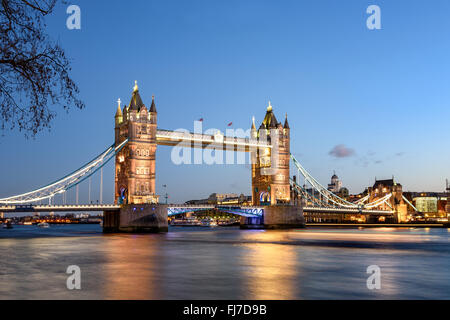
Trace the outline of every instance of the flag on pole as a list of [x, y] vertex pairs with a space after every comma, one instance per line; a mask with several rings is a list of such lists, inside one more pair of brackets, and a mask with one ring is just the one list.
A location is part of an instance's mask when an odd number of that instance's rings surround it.
[[229, 128], [233, 123], [231, 121], [228, 125]]

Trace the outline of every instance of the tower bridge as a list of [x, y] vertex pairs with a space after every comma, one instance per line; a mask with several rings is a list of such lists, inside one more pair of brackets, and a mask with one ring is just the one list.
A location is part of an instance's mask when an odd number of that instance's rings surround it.
[[[366, 196], [354, 203], [347, 201], [322, 186], [299, 162], [290, 152], [290, 127], [286, 116], [283, 124], [277, 120], [270, 102], [263, 120], [257, 130], [254, 118], [251, 125], [250, 136], [246, 138], [226, 136], [221, 133], [208, 134], [166, 130], [157, 127], [157, 111], [154, 95], [149, 109], [144, 105], [136, 82], [129, 104], [122, 107], [119, 99], [115, 117], [115, 142], [97, 157], [73, 172], [54, 182], [36, 190], [23, 194], [0, 199], [0, 212], [41, 212], [104, 211], [104, 231], [167, 231], [167, 220], [168, 216], [194, 211], [205, 210], [209, 208], [240, 215], [242, 227], [298, 227], [304, 225], [304, 214], [356, 214], [370, 216], [390, 216], [400, 221], [404, 218], [407, 204], [402, 196], [401, 186], [394, 184], [380, 185], [369, 190]], [[205, 206], [167, 205], [159, 204], [159, 197], [156, 193], [156, 152], [158, 146], [165, 146], [249, 152], [251, 160], [251, 172], [252, 206]], [[98, 171], [102, 172], [103, 165], [115, 159], [115, 187], [113, 204], [77, 204], [67, 204], [59, 205], [52, 203], [57, 195], [64, 198], [67, 191], [75, 187], [78, 193], [79, 185]], [[299, 175], [290, 177], [291, 162]], [[303, 188], [296, 179], [304, 178]], [[305, 185], [309, 185], [316, 193], [309, 192]], [[43, 205], [42, 201], [49, 201], [48, 205]]]

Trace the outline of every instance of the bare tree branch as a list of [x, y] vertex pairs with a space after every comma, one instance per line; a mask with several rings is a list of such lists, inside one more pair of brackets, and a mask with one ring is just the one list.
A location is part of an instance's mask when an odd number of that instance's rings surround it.
[[76, 84], [69, 76], [71, 69], [69, 61], [63, 49], [56, 43], [50, 40], [44, 29], [43, 17], [52, 12], [58, 0], [0, 0], [0, 117], [1, 129], [13, 128], [17, 127], [27, 136], [33, 136], [45, 128], [50, 128], [50, 124], [56, 113], [51, 107], [59, 106], [66, 110], [73, 106], [80, 109], [84, 107], [84, 103], [78, 98], [79, 90]]

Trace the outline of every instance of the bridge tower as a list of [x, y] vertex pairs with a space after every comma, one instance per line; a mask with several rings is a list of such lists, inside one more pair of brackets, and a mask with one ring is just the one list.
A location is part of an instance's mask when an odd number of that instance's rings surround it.
[[368, 202], [373, 202], [391, 193], [393, 194], [390, 200], [390, 206], [384, 204], [377, 208], [383, 210], [394, 210], [396, 215], [397, 222], [406, 222], [407, 218], [407, 205], [404, 200], [403, 197], [402, 185], [395, 181], [393, 176], [392, 179], [382, 180], [375, 180], [373, 187], [369, 187], [368, 191], [370, 195]]
[[131, 100], [128, 106], [121, 107], [119, 98], [117, 110], [115, 117], [115, 142], [116, 146], [128, 138], [128, 142], [122, 150], [116, 155], [115, 168], [115, 203], [122, 204], [135, 204], [158, 203], [159, 198], [155, 193], [155, 160], [156, 148], [157, 114], [154, 97], [152, 97], [152, 101], [150, 109], [148, 110], [141, 98], [136, 80], [132, 95]]
[[258, 141], [270, 141], [272, 148], [257, 149], [252, 151], [252, 199], [253, 205], [265, 205], [290, 204], [290, 184], [289, 180], [290, 150], [290, 130], [286, 114], [284, 125], [277, 121], [270, 101], [265, 116], [258, 131], [253, 120], [251, 131], [251, 139]]

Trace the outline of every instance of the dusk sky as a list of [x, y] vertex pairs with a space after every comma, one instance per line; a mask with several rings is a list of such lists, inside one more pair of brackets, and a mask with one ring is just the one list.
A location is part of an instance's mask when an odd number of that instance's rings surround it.
[[[154, 93], [158, 114], [158, 127], [164, 129], [193, 128], [194, 121], [203, 118], [204, 129], [217, 128], [225, 132], [228, 123], [233, 122], [233, 128], [249, 128], [253, 115], [258, 125], [262, 122], [269, 99], [280, 122], [287, 112], [291, 131], [291, 151], [309, 172], [325, 186], [335, 170], [351, 193], [358, 193], [378, 179], [394, 177], [408, 191], [444, 191], [446, 178], [450, 178], [450, 25], [448, 0], [368, 1], [356, 0], [334, 1], [250, 1], [246, 0], [208, 1], [87, 1], [72, 1], [81, 7], [81, 30], [67, 30], [67, 5], [60, 5], [47, 21], [49, 34], [60, 43], [72, 61], [72, 76], [80, 88], [86, 108], [66, 113], [60, 109], [50, 131], [43, 131], [33, 139], [27, 139], [18, 131], [3, 131], [0, 140], [1, 197], [27, 192], [59, 178], [87, 162], [114, 142], [114, 116], [119, 96], [126, 105], [130, 101], [134, 80], [138, 81], [141, 97], [149, 108]], [[158, 146], [156, 185], [158, 195], [166, 192], [162, 185], [167, 185], [170, 201], [176, 203], [208, 197], [213, 192], [251, 194], [250, 169], [244, 165], [175, 165], [170, 160], [171, 147]], [[366, 9], [371, 3], [381, 7], [381, 30], [368, 30]], [[104, 202], [113, 202], [114, 171], [112, 163], [105, 168]], [[83, 186], [81, 199], [87, 200], [87, 186]], [[99, 176], [93, 178], [97, 194]]]

